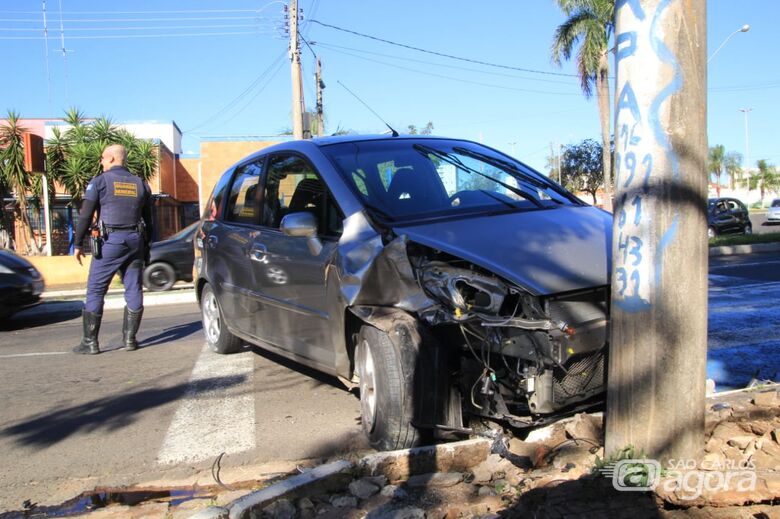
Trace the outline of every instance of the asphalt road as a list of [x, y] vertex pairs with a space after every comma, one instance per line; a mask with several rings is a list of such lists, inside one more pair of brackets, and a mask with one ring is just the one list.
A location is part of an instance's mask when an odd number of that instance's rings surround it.
[[[99, 486], [121, 486], [153, 481], [184, 480], [199, 471], [207, 470], [223, 451], [222, 467], [251, 466], [273, 461], [323, 457], [368, 449], [360, 429], [359, 400], [336, 380], [250, 347], [237, 355], [219, 356], [205, 349], [198, 308], [194, 303], [147, 307], [139, 336], [142, 348], [135, 352], [111, 351], [95, 356], [76, 356], [69, 351], [80, 340], [80, 303], [50, 302], [22, 312], [0, 326], [0, 459], [4, 461], [0, 476], [0, 512], [19, 508], [24, 500], [53, 505]], [[722, 389], [746, 383], [754, 374], [771, 379], [780, 369], [780, 316], [773, 309], [780, 296], [780, 252], [711, 258], [708, 374]], [[110, 350], [120, 336], [122, 311], [106, 310], [100, 335], [102, 348]]]
[[[24, 499], [42, 504], [58, 504], [98, 485], [127, 485], [156, 480], [184, 479], [209, 467], [223, 451], [222, 467], [260, 464], [274, 460], [292, 460], [321, 457], [367, 448], [360, 429], [359, 400], [336, 380], [251, 348], [235, 355], [221, 356], [206, 350], [197, 305], [147, 306], [139, 337], [142, 347], [134, 353], [119, 349], [94, 356], [80, 356], [69, 352], [80, 340], [80, 310], [75, 303], [48, 303], [21, 313], [0, 326], [0, 451], [0, 512], [20, 509]], [[105, 311], [100, 337], [102, 349], [109, 349], [121, 337], [121, 310]]]

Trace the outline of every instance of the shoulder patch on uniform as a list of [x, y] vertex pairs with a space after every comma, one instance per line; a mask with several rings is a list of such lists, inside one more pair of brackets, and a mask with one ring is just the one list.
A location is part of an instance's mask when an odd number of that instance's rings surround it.
[[128, 182], [122, 182], [114, 181], [113, 184], [114, 192], [114, 196], [129, 197], [134, 197], [134, 198], [138, 196], [137, 187], [136, 183]]
[[89, 190], [93, 189], [93, 185], [91, 181], [86, 187], [86, 191], [91, 191]]

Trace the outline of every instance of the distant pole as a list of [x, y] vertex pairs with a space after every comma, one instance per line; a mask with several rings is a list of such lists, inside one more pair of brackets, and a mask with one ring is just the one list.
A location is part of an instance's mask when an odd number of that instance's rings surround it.
[[45, 172], [42, 176], [43, 203], [44, 215], [45, 237], [46, 241], [45, 248], [45, 252], [46, 256], [52, 256], [52, 244], [51, 221], [51, 217], [49, 199], [48, 180]]
[[752, 108], [742, 108], [737, 110], [744, 113], [745, 129], [745, 170], [749, 178], [750, 163], [749, 154], [749, 141], [748, 118], [748, 113], [752, 111]]
[[315, 80], [316, 86], [316, 111], [317, 131], [317, 135], [321, 137], [325, 135], [324, 128], [324, 119], [323, 96], [324, 83], [323, 83], [321, 75], [321, 60], [317, 55], [316, 64]]
[[707, 332], [707, 281], [708, 259], [706, 205], [707, 199], [706, 64], [706, 0], [645, 0], [617, 3], [616, 14], [616, 193], [612, 245], [611, 332], [606, 413], [605, 453], [607, 457], [628, 446], [666, 466], [670, 460], [698, 460], [703, 453]]
[[300, 53], [298, 29], [298, 0], [290, 0], [290, 48], [291, 70], [292, 98], [292, 117], [293, 135], [295, 139], [303, 139], [303, 95], [301, 77], [301, 70]]

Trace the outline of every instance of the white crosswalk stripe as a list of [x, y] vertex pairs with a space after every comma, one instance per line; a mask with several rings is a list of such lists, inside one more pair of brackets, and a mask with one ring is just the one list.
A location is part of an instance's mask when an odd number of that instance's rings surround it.
[[229, 454], [253, 449], [255, 445], [255, 407], [253, 394], [245, 389], [250, 386], [253, 369], [253, 356], [251, 352], [233, 355], [219, 355], [205, 345], [193, 369], [187, 390], [174, 416], [157, 457], [158, 463], [167, 464], [199, 461], [215, 457], [223, 452]]

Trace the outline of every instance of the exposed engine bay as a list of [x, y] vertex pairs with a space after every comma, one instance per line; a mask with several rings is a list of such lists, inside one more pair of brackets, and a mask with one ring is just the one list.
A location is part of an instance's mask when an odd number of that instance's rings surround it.
[[463, 260], [422, 247], [409, 251], [409, 261], [419, 284], [435, 305], [418, 312], [418, 317], [427, 324], [439, 343], [458, 351], [454, 380], [459, 387], [463, 412], [468, 415], [503, 421], [514, 427], [537, 425], [588, 401], [605, 390], [605, 368], [607, 345], [607, 287], [561, 294], [537, 296]]

